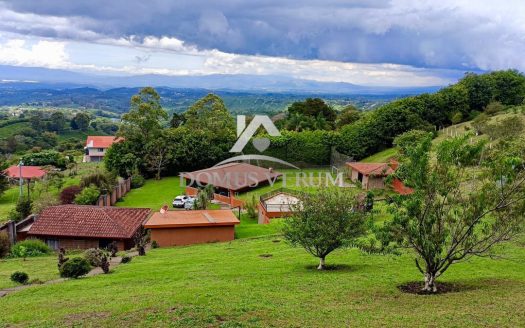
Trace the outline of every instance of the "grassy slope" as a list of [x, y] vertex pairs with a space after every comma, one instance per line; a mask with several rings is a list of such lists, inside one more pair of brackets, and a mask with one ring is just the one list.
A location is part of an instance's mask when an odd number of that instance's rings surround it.
[[387, 162], [392, 158], [396, 156], [398, 152], [397, 148], [393, 147], [394, 148], [389, 148], [370, 156], [362, 160], [361, 161], [361, 162], [370, 163], [380, 163]]
[[[465, 291], [430, 297], [404, 294], [397, 289], [396, 284], [421, 279], [414, 266], [412, 255], [394, 256], [364, 255], [355, 250], [338, 251], [327, 258], [328, 264], [338, 264], [338, 270], [322, 272], [315, 270], [316, 260], [301, 249], [291, 247], [274, 237], [247, 240], [243, 239], [234, 242], [152, 250], [146, 257], [133, 259], [130, 264], [119, 266], [113, 274], [70, 281], [59, 284], [33, 287], [10, 295], [0, 300], [0, 324], [34, 325], [39, 327], [69, 325], [125, 327], [129, 326], [222, 327], [259, 326], [293, 327], [312, 326], [398, 326], [409, 327], [432, 326], [521, 326], [525, 320], [525, 245], [507, 245], [505, 250], [508, 260], [475, 259], [452, 267], [441, 280], [463, 284], [469, 287]], [[269, 253], [272, 257], [260, 257]]]

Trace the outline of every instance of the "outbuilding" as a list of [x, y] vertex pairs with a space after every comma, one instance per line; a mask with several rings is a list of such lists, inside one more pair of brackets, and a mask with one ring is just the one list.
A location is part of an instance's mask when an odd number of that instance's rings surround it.
[[235, 225], [239, 224], [240, 222], [231, 210], [194, 210], [190, 211], [163, 211], [154, 213], [148, 220], [144, 226], [146, 229], [150, 229], [151, 236], [151, 241], [156, 241], [158, 245], [162, 247], [186, 245], [193, 244], [230, 241], [234, 239]]

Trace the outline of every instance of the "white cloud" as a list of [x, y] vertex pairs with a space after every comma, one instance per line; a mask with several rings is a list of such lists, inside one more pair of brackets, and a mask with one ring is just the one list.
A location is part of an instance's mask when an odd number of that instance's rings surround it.
[[42, 40], [30, 45], [24, 39], [11, 39], [0, 46], [0, 62], [4, 64], [23, 66], [40, 66], [52, 68], [67, 68], [70, 66], [69, 57], [65, 49], [65, 42], [51, 41]]
[[[104, 72], [134, 75], [147, 74], [155, 74], [172, 76], [185, 75], [236, 74], [274, 75], [328, 82], [344, 82], [362, 85], [389, 86], [429, 86], [449, 84], [454, 80], [442, 76], [449, 75], [450, 71], [420, 69], [405, 65], [345, 63], [333, 61], [313, 60], [299, 60], [277, 57], [241, 55], [228, 53], [217, 50], [199, 50], [193, 46], [188, 46], [182, 41], [175, 38], [164, 37], [158, 38], [149, 36], [139, 40], [136, 36], [125, 39], [103, 39], [98, 43], [25, 39], [21, 36], [3, 36], [4, 42], [0, 42], [0, 64], [68, 69], [91, 72]], [[89, 49], [103, 57], [91, 57], [81, 62], [68, 51], [68, 47], [74, 47], [81, 53], [87, 53]], [[118, 64], [102, 62], [107, 54], [122, 57]], [[179, 64], [183, 57], [196, 58], [198, 64], [184, 65]], [[139, 62], [137, 58], [149, 58]], [[98, 46], [96, 50], [91, 49]]]

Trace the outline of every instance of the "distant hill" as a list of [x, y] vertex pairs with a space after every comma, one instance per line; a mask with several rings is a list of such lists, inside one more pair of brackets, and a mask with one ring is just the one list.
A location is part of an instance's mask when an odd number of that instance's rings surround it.
[[[161, 97], [163, 106], [167, 109], [179, 112], [187, 110], [193, 103], [210, 92], [215, 92], [223, 98], [228, 108], [234, 113], [275, 113], [283, 110], [292, 102], [315, 96], [320, 97], [337, 107], [346, 105], [351, 103], [365, 110], [371, 109], [402, 96], [398, 95], [348, 95], [326, 94], [292, 93], [269, 93], [196, 89], [182, 89], [163, 87], [156, 88]], [[132, 88], [124, 87], [104, 90], [91, 87], [80, 87], [30, 83], [30, 88], [24, 83], [2, 83], [0, 87], [0, 106], [60, 107], [94, 109], [100, 109], [120, 113], [128, 111], [131, 96], [137, 93], [140, 88], [136, 87]]]
[[18, 67], [0, 65], [0, 106], [16, 106], [23, 105], [39, 107], [43, 106], [56, 107], [90, 108], [107, 110], [120, 113], [128, 110], [130, 97], [138, 91], [141, 86], [154, 86], [161, 96], [164, 107], [175, 111], [184, 111], [198, 99], [210, 92], [215, 92], [221, 96], [230, 110], [235, 113], [273, 113], [281, 111], [294, 101], [312, 97], [320, 97], [337, 107], [351, 103], [363, 109], [370, 109], [396, 98], [428, 92], [437, 91], [437, 87], [414, 88], [368, 87], [345, 83], [323, 82], [276, 76], [240, 75], [172, 76], [151, 75], [129, 76], [110, 76], [78, 73], [69, 71], [42, 68]]

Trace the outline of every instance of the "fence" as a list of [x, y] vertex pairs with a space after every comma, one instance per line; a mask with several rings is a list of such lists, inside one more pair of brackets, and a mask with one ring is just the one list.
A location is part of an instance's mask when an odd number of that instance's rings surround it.
[[113, 206], [116, 202], [127, 194], [131, 188], [131, 178], [126, 179], [120, 182], [108, 193], [100, 196], [97, 202], [98, 206], [102, 207], [107, 206]]

